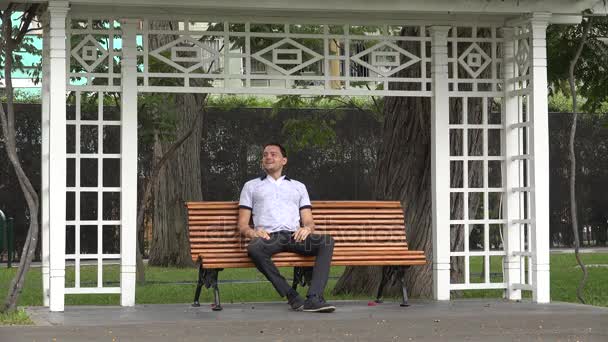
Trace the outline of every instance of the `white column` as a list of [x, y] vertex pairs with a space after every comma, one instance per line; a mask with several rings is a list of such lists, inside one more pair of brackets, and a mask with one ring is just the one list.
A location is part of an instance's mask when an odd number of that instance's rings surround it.
[[432, 98], [431, 125], [431, 143], [432, 195], [433, 263], [433, 292], [435, 300], [450, 300], [450, 294], [450, 171], [449, 152], [450, 148], [449, 131], [449, 100], [448, 77], [448, 57], [447, 36], [450, 26], [433, 26], [429, 30], [432, 38], [431, 45], [432, 63], [431, 68], [433, 97]]
[[137, 198], [137, 62], [136, 30], [140, 21], [136, 19], [122, 19], [121, 23], [122, 31], [122, 87], [121, 106], [122, 110], [121, 121], [121, 306], [135, 306], [136, 272], [136, 242], [137, 236], [136, 232]]
[[49, 185], [49, 192], [50, 262], [50, 295], [49, 302], [51, 311], [64, 311], [65, 283], [65, 250], [66, 228], [66, 129], [66, 85], [67, 81], [66, 68], [66, 17], [69, 10], [69, 4], [65, 1], [50, 1], [48, 8], [50, 29], [49, 36], [50, 59], [49, 64], [50, 71], [49, 84], [50, 115], [49, 128], [49, 179], [54, 180]]
[[548, 100], [546, 33], [550, 14], [542, 13], [535, 13], [530, 20], [531, 36], [531, 73], [533, 90], [530, 106], [531, 111], [530, 115], [532, 124], [530, 139], [531, 153], [533, 157], [531, 172], [531, 179], [534, 190], [531, 194], [531, 201], [534, 223], [534, 228], [531, 236], [531, 240], [534, 256], [532, 261], [533, 283], [534, 288], [533, 295], [533, 301], [539, 303], [548, 303], [550, 299], [550, 278], [549, 221], [549, 153]]
[[516, 64], [515, 59], [514, 28], [502, 28], [504, 40], [503, 47], [503, 62], [502, 66], [504, 87], [503, 121], [505, 129], [504, 139], [502, 143], [505, 159], [504, 174], [506, 203], [505, 204], [505, 217], [507, 222], [504, 232], [504, 246], [506, 254], [504, 263], [504, 277], [508, 287], [506, 297], [511, 300], [521, 300], [521, 290], [513, 288], [513, 285], [521, 283], [519, 257], [513, 253], [521, 251], [521, 246], [519, 230], [519, 225], [513, 221], [520, 219], [519, 192], [513, 192], [514, 188], [520, 187], [518, 161], [512, 160], [512, 156], [518, 155], [519, 140], [518, 129], [511, 126], [518, 123], [518, 97], [509, 94], [516, 89], [517, 85], [514, 81]]
[[49, 149], [50, 125], [50, 83], [49, 77], [50, 73], [49, 66], [49, 41], [48, 14], [43, 19], [43, 39], [42, 62], [42, 85], [41, 90], [42, 94], [41, 123], [41, 130], [42, 134], [41, 145], [41, 222], [42, 240], [41, 244], [43, 300], [43, 305], [49, 307], [49, 297], [50, 283], [49, 272], [50, 268], [49, 251], [50, 226], [49, 225], [50, 218], [49, 183]]

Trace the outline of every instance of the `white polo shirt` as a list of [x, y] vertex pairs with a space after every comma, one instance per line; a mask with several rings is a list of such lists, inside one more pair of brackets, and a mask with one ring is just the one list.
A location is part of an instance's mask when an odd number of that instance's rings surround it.
[[262, 176], [245, 183], [240, 196], [239, 207], [242, 208], [252, 210], [252, 216], [255, 228], [264, 228], [269, 233], [281, 231], [296, 231], [300, 226], [300, 210], [306, 208], [312, 208], [308, 193], [305, 185], [284, 175], [277, 180], [272, 177], [266, 176]]

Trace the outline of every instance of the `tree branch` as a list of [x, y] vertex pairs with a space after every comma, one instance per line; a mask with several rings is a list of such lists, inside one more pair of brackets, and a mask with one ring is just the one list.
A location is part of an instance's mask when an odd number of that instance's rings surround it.
[[579, 239], [576, 194], [576, 159], [574, 147], [575, 136], [576, 134], [578, 112], [576, 83], [575, 76], [575, 71], [577, 63], [586, 44], [590, 29], [592, 25], [592, 18], [590, 18], [584, 24], [582, 36], [575, 54], [569, 65], [569, 82], [572, 99], [573, 115], [573, 120], [571, 128], [569, 143], [570, 163], [570, 198], [571, 204], [570, 208], [571, 214], [572, 228], [574, 236], [574, 243], [575, 255], [577, 262], [581, 268], [583, 276], [577, 288], [577, 297], [581, 303], [585, 303], [582, 293], [588, 276], [587, 270], [579, 255], [580, 241]]

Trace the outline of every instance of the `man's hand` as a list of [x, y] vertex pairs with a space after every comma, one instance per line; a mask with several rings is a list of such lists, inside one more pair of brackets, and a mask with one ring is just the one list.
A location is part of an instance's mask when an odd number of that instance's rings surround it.
[[305, 240], [312, 232], [312, 231], [313, 230], [308, 227], [301, 227], [293, 234], [294, 240], [297, 242], [301, 242]]
[[253, 238], [257, 237], [267, 240], [271, 239], [268, 233], [265, 229], [261, 228], [256, 228], [251, 236], [251, 238]]

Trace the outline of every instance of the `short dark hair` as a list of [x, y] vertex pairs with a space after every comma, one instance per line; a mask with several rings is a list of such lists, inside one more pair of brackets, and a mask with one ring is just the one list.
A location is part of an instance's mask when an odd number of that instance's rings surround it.
[[281, 144], [275, 142], [271, 142], [264, 145], [263, 148], [264, 149], [269, 146], [275, 146], [279, 147], [280, 150], [283, 157], [287, 157], [287, 153], [285, 149]]

